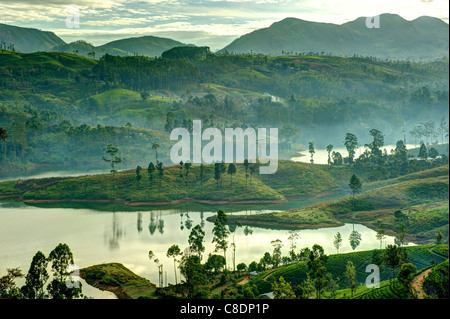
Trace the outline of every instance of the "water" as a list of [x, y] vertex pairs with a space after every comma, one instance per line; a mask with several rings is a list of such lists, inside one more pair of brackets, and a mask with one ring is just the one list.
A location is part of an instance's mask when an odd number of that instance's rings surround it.
[[[315, 149], [315, 153], [313, 157], [315, 164], [328, 164], [328, 152], [324, 149]], [[305, 150], [300, 152], [298, 157], [291, 158], [292, 161], [296, 161], [301, 162], [310, 163], [310, 155], [308, 151], [309, 150]], [[348, 156], [348, 150], [344, 147], [339, 148], [333, 148], [332, 152], [339, 152], [343, 158]], [[355, 151], [355, 159], [359, 157], [367, 148], [363, 146], [359, 146]], [[394, 145], [386, 145], [381, 148], [383, 152], [385, 148], [389, 155], [393, 149], [394, 150], [396, 146]], [[410, 149], [414, 148], [414, 144], [406, 144], [407, 149]]]
[[[97, 264], [111, 262], [119, 262], [137, 274], [148, 279], [154, 283], [158, 282], [157, 265], [147, 257], [150, 249], [164, 266], [167, 282], [174, 283], [173, 260], [166, 257], [167, 249], [173, 244], [178, 244], [183, 251], [188, 245], [188, 236], [191, 228], [198, 224], [202, 225], [206, 235], [204, 261], [209, 253], [213, 253], [212, 234], [213, 224], [205, 219], [216, 213], [212, 211], [196, 211], [182, 212], [178, 209], [160, 209], [152, 211], [148, 209], [137, 211], [101, 211], [89, 208], [44, 208], [25, 205], [24, 203], [0, 201], [0, 275], [5, 275], [6, 268], [19, 267], [26, 272], [35, 253], [40, 249], [46, 256], [61, 242], [69, 245], [75, 257], [75, 264], [81, 268]], [[259, 261], [265, 252], [272, 252], [271, 240], [281, 239], [284, 245], [282, 249], [283, 255], [287, 255], [289, 249], [288, 230], [272, 229], [245, 226], [235, 230], [229, 237], [230, 243], [234, 237], [236, 245], [236, 264], [243, 262], [248, 265], [251, 261]], [[353, 251], [348, 240], [349, 235], [353, 228], [361, 233], [362, 241], [355, 251], [379, 248], [380, 242], [375, 238], [376, 232], [362, 225], [347, 224], [339, 227], [297, 231], [301, 238], [297, 241], [297, 251], [303, 247], [311, 247], [315, 244], [321, 245], [327, 254], [336, 253], [332, 240], [336, 233], [340, 232], [344, 241], [339, 253]], [[227, 255], [228, 266], [232, 268], [232, 256], [229, 248]], [[382, 246], [394, 243], [394, 237], [388, 237]], [[263, 210], [250, 212], [245, 211], [239, 213], [264, 213], [268, 211]], [[105, 298], [105, 296], [96, 295], [96, 297]]]

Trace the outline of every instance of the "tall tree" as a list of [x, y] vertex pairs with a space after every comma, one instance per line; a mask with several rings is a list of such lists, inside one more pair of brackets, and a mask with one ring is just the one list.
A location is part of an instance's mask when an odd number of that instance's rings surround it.
[[104, 156], [103, 155], [103, 160], [110, 163], [111, 167], [111, 172], [113, 175], [113, 190], [115, 187], [115, 174], [117, 171], [114, 166], [122, 162], [122, 159], [116, 155], [119, 149], [115, 146], [111, 144], [108, 144], [106, 148], [104, 148], [104, 152], [108, 155]]
[[344, 145], [345, 145], [348, 152], [348, 158], [349, 164], [352, 164], [354, 160], [355, 154], [355, 149], [356, 149], [358, 145], [358, 141], [356, 136], [355, 135], [351, 133], [347, 133], [345, 138]]
[[332, 144], [328, 144], [330, 145], [327, 145], [326, 149], [328, 153], [328, 162], [327, 160], [328, 165], [331, 165], [332, 161], [331, 163], [331, 153], [333, 149], [333, 145]]
[[380, 158], [382, 154], [381, 149], [380, 149], [384, 144], [384, 134], [380, 131], [376, 129], [370, 129], [369, 134], [373, 137], [373, 141], [371, 143], [364, 145], [367, 147], [371, 150], [370, 154], [371, 158], [375, 160]]
[[311, 156], [310, 161], [310, 163], [313, 164], [314, 162], [313, 157], [315, 153], [314, 144], [314, 142], [309, 142], [309, 148], [310, 158]]
[[156, 169], [153, 163], [154, 162], [150, 162], [148, 166], [148, 177], [150, 185], [151, 187], [152, 185], [153, 180], [154, 176], [154, 173]]
[[402, 262], [402, 255], [399, 247], [395, 245], [388, 245], [385, 251], [383, 256], [383, 260], [386, 266], [390, 268], [391, 268], [391, 272], [390, 281], [391, 282], [393, 274], [396, 269], [401, 266]]
[[249, 176], [248, 172], [249, 168], [249, 162], [247, 158], [244, 161], [243, 165], [244, 167], [245, 173], [246, 183], [246, 187], [247, 185], [247, 181]]
[[179, 246], [175, 244], [173, 244], [173, 245], [169, 247], [166, 254], [168, 258], [173, 258], [174, 262], [174, 268], [175, 280], [175, 284], [177, 284], [177, 274], [176, 267], [177, 257], [183, 255]]
[[291, 260], [293, 261], [297, 260], [297, 256], [295, 252], [296, 246], [296, 240], [300, 238], [300, 235], [294, 230], [290, 230], [289, 233], [288, 239], [290, 242], [290, 250], [289, 252]]
[[283, 245], [281, 239], [271, 240], [271, 245], [272, 245], [274, 249], [273, 248], [272, 259], [272, 263], [274, 267], [277, 267], [281, 261], [281, 249]]
[[220, 251], [218, 250], [223, 250], [224, 257], [226, 262], [226, 251], [228, 247], [228, 243], [227, 239], [230, 232], [226, 226], [228, 221], [228, 217], [222, 210], [218, 210], [216, 218], [214, 222], [214, 226], [212, 230], [213, 236], [212, 242], [215, 243], [215, 252]]
[[357, 286], [356, 271], [355, 266], [354, 268], [353, 262], [349, 260], [348, 262], [347, 262], [345, 275], [347, 279], [347, 281], [351, 291], [351, 296], [353, 299], [353, 293]]

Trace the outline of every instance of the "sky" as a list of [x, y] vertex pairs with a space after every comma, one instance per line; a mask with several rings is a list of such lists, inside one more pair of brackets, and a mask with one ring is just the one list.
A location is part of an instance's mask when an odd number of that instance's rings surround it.
[[[208, 46], [214, 51], [222, 48], [240, 36], [260, 28], [268, 27], [273, 23], [288, 17], [293, 17], [305, 20], [341, 24], [363, 16], [370, 17], [385, 13], [395, 13], [409, 20], [425, 15], [439, 18], [448, 23], [449, 17], [449, 0], [110, 0], [47, 0], [43, 1], [29, 0], [0, 0], [0, 22], [23, 27], [30, 27], [53, 32], [67, 42], [71, 42], [82, 39], [95, 45], [100, 45], [117, 39], [150, 35], [170, 38], [185, 43]], [[75, 20], [68, 18], [72, 22], [66, 25], [66, 20], [73, 12], [74, 5], [79, 10], [79, 28], [71, 28]]]

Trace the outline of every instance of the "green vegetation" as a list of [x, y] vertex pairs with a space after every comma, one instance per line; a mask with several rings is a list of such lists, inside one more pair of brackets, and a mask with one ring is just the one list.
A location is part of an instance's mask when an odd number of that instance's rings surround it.
[[154, 298], [154, 293], [156, 289], [155, 285], [151, 283], [147, 280], [135, 274], [121, 264], [115, 263], [104, 264], [96, 265], [80, 269], [80, 275], [90, 285], [100, 289], [110, 291], [116, 294], [119, 298], [124, 299]]

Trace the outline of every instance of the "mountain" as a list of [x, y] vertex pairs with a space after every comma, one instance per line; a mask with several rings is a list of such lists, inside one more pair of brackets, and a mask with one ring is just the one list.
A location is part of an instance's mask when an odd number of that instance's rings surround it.
[[29, 28], [18, 27], [5, 24], [0, 24], [0, 43], [3, 48], [8, 48], [12, 43], [15, 51], [19, 51], [25, 53], [40, 51], [46, 51], [58, 45], [66, 44], [64, 41], [52, 32]]
[[82, 56], [94, 58], [96, 57], [100, 57], [106, 54], [123, 56], [138, 55], [151, 56], [149, 57], [161, 56], [162, 52], [178, 46], [186, 46], [186, 44], [167, 38], [164, 38], [152, 36], [142, 36], [144, 37], [129, 38], [117, 40], [110, 42], [100, 46], [94, 46], [82, 40], [76, 41], [71, 43], [59, 45], [53, 48], [54, 51], [70, 53], [75, 53]]
[[379, 28], [367, 28], [365, 16], [340, 25], [336, 24], [314, 22], [293, 18], [287, 18], [273, 24], [269, 27], [257, 30], [240, 37], [224, 48], [219, 52], [242, 53], [259, 53], [275, 55], [279, 55], [285, 52], [322, 52], [337, 55], [359, 55], [395, 59], [427, 59], [448, 56], [449, 44], [449, 25], [441, 20], [436, 18], [423, 16], [411, 21], [406, 20], [395, 14], [381, 14]]
[[159, 56], [165, 51], [178, 46], [186, 46], [186, 44], [168, 38], [164, 38], [152, 36], [142, 36], [144, 37], [129, 38], [117, 40], [107, 43], [99, 47], [100, 49], [104, 49], [108, 50], [112, 49], [119, 50], [133, 54], [149, 56]]

